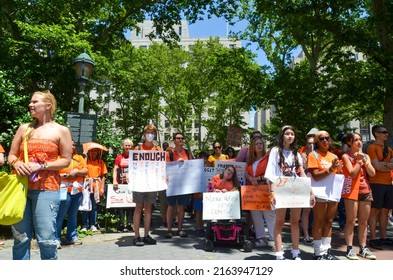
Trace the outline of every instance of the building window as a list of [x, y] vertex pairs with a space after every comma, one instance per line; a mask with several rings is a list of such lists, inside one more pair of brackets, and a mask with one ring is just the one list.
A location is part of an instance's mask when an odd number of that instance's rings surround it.
[[193, 138], [195, 142], [196, 141], [199, 141], [199, 133], [195, 133]]
[[229, 47], [231, 49], [235, 48], [237, 46], [234, 44], [230, 44]]
[[182, 26], [179, 26], [178, 30], [178, 34], [181, 38], [182, 34]]
[[165, 128], [171, 127], [170, 126], [170, 124], [169, 120], [165, 120]]

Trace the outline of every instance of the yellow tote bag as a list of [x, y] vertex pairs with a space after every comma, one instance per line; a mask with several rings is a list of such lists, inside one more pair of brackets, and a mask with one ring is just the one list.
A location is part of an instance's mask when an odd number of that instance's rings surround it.
[[26, 205], [28, 186], [28, 176], [21, 176], [17, 174], [8, 174], [5, 172], [0, 172], [0, 225], [11, 225], [20, 222], [23, 218], [24, 213]]

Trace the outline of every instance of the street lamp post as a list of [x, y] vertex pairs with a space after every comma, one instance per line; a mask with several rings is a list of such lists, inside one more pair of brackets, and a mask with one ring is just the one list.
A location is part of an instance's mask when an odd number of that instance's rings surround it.
[[93, 71], [95, 64], [95, 63], [88, 54], [85, 51], [72, 61], [74, 62], [73, 63], [75, 68], [76, 76], [77, 81], [78, 79], [79, 91], [79, 102], [78, 113], [84, 113], [84, 98], [85, 92], [84, 94], [85, 87]]

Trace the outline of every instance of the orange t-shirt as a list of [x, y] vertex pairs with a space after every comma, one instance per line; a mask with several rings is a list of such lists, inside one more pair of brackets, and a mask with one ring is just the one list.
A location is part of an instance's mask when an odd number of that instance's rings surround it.
[[[367, 148], [367, 154], [369, 155], [371, 162], [376, 159], [379, 161], [384, 162], [390, 162], [392, 158], [392, 150], [389, 146], [388, 148], [388, 153], [385, 159], [383, 159], [383, 151], [384, 147], [381, 145], [377, 145], [379, 144], [371, 143]], [[381, 171], [376, 169], [376, 174], [374, 177], [370, 177], [368, 181], [372, 184], [375, 184], [392, 185], [391, 172], [392, 171]]]
[[[169, 149], [172, 151], [173, 157], [173, 161], [176, 161], [180, 159], [181, 157], [183, 160], [187, 160], [189, 159], [187, 154], [184, 148], [183, 147], [181, 153], [178, 153], [176, 149], [174, 148]], [[166, 161], [168, 162], [172, 161], [170, 159], [170, 154], [167, 149], [166, 154]], [[191, 153], [190, 156], [191, 158]]]
[[[86, 161], [85, 160], [83, 156], [76, 154], [75, 153], [72, 157], [70, 165], [66, 168], [59, 170], [59, 173], [68, 173], [74, 169], [82, 170], [83, 168], [87, 167]], [[83, 183], [84, 178], [83, 176], [79, 176], [75, 178], [62, 178], [62, 182], [67, 182], [71, 183], [75, 181], [80, 182], [78, 183]]]
[[[148, 147], [144, 145], [146, 144], [144, 142], [141, 147], [141, 150], [157, 150], [161, 151], [162, 150], [161, 147], [157, 146]], [[139, 146], [137, 146], [133, 149], [135, 150], [139, 150]]]
[[227, 189], [225, 190], [230, 191], [234, 189], [234, 185], [232, 181], [224, 181], [220, 178], [220, 174], [217, 174], [211, 178], [211, 182], [213, 185], [215, 189], [220, 190]]
[[0, 145], [0, 153], [5, 153], [5, 151], [1, 144]]
[[[313, 152], [309, 152], [307, 162], [307, 167], [309, 170], [314, 169], [318, 169], [319, 171], [326, 170], [330, 168], [332, 164], [332, 162], [337, 156], [331, 152], [328, 151], [328, 152], [325, 154], [317, 150]], [[318, 155], [318, 159], [317, 157], [315, 153], [319, 154]]]

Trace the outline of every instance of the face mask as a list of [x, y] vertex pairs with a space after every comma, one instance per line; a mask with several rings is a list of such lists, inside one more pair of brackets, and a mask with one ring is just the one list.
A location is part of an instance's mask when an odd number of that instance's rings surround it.
[[148, 133], [148, 135], [147, 133], [145, 137], [147, 141], [152, 142], [154, 139], [154, 134]]

